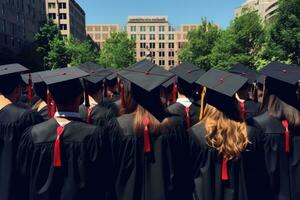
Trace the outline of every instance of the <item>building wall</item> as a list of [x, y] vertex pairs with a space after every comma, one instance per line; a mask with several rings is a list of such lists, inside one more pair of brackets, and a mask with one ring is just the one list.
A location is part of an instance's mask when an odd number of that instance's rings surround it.
[[0, 3], [0, 49], [9, 49], [16, 53], [22, 48], [24, 44], [34, 42], [34, 36], [39, 29], [42, 22], [46, 19], [45, 14], [45, 7], [44, 0], [1, 0]]
[[129, 38], [136, 41], [136, 60], [139, 61], [143, 59], [149, 54], [153, 62], [168, 69], [175, 65], [179, 64], [178, 56], [178, 52], [184, 45], [187, 41], [187, 34], [189, 30], [195, 29], [199, 27], [199, 25], [188, 24], [184, 25], [178, 27], [170, 25], [166, 16], [129, 16], [127, 23], [124, 29], [120, 26], [115, 24], [95, 24], [87, 25], [86, 30], [88, 35], [102, 48], [104, 43], [110, 37], [110, 32], [115, 31], [125, 30], [127, 33]]
[[46, 7], [47, 17], [57, 23], [60, 28], [61, 32], [61, 34], [68, 37], [71, 36], [82, 41], [86, 39], [85, 24], [85, 13], [78, 3], [76, 3], [75, 0], [46, 0]]

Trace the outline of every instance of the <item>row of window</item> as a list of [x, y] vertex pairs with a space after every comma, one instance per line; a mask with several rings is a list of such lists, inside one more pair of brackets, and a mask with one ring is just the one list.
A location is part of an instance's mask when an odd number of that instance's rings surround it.
[[[58, 8], [61, 9], [66, 9], [66, 3], [58, 3]], [[56, 3], [48, 3], [48, 8], [51, 9], [55, 9], [56, 7]]]
[[[161, 57], [165, 57], [165, 52], [164, 51], [160, 51], [159, 53], [158, 51], [158, 56]], [[169, 51], [171, 52], [168, 52], [169, 57], [174, 57], [175, 56], [175, 52], [173, 51]], [[151, 55], [154, 59], [156, 55], [156, 52], [150, 52]], [[145, 52], [143, 51], [141, 51], [140, 54], [141, 57], [144, 57], [145, 56]]]
[[[65, 13], [59, 13], [59, 19], [61, 19], [66, 20], [67, 18], [67, 14]], [[48, 15], [49, 19], [56, 20], [56, 13], [49, 13]]]
[[[146, 34], [140, 34], [140, 40], [146, 40], [147, 36]], [[159, 40], [165, 40], [165, 34], [159, 34], [158, 36]], [[150, 40], [154, 40], [156, 39], [156, 35], [154, 34], [150, 34], [149, 37]], [[169, 34], [168, 37], [169, 40], [174, 40], [174, 34]], [[136, 40], [137, 36], [136, 34], [131, 34], [131, 38], [132, 40]]]
[[[150, 47], [148, 48], [152, 49], [156, 48], [156, 43], [149, 43], [149, 47], [146, 43], [140, 43], [140, 48], [146, 48]], [[168, 48], [171, 49], [175, 48], [175, 44], [173, 43], [168, 43]], [[165, 48], [165, 43], [158, 43], [158, 47], [161, 49]]]
[[[143, 26], [139, 26], [140, 32], [146, 32], [146, 29], [147, 27], [150, 32], [155, 32], [156, 28], [155, 26], [147, 26], [149, 27]], [[130, 26], [131, 33], [132, 32], [136, 32], [137, 30], [137, 26]], [[158, 26], [159, 33], [160, 32], [164, 32], [165, 30], [165, 26]], [[172, 31], [173, 29], [170, 25], [169, 27], [169, 31]]]

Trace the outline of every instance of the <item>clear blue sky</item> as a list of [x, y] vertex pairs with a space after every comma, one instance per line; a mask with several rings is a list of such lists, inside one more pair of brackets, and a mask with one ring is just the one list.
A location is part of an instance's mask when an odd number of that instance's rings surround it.
[[135, 16], [146, 15], [165, 15], [169, 17], [169, 22], [174, 25], [179, 25], [187, 23], [200, 23], [202, 16], [224, 28], [228, 26], [234, 15], [234, 9], [247, 0], [76, 0], [86, 12], [86, 21], [89, 25], [90, 23], [109, 24], [118, 24], [125, 25], [128, 16], [131, 15]]

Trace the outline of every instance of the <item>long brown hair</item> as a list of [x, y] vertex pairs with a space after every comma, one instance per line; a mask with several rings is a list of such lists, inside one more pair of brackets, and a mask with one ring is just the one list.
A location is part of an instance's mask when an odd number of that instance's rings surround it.
[[150, 133], [156, 135], [161, 133], [161, 130], [169, 126], [169, 122], [168, 118], [165, 119], [161, 122], [155, 118], [152, 114], [140, 105], [138, 105], [136, 110], [134, 114], [133, 127], [135, 134], [139, 135], [144, 133], [144, 127], [145, 129], [143, 122], [144, 117], [148, 117], [149, 119], [149, 125]]
[[206, 104], [204, 112], [204, 116], [203, 121], [206, 130], [205, 137], [208, 145], [216, 149], [222, 155], [224, 159], [229, 160], [234, 160], [239, 158], [241, 154], [246, 148], [249, 142], [246, 123], [242, 121], [236, 121], [227, 117], [226, 115], [215, 107], [209, 104]]
[[120, 111], [120, 115], [133, 113], [136, 109], [137, 108], [137, 104], [135, 100], [133, 98], [131, 94], [131, 90], [130, 83], [123, 81], [122, 80], [122, 84], [124, 88], [123, 93], [124, 91], [124, 97], [123, 108], [121, 105]]

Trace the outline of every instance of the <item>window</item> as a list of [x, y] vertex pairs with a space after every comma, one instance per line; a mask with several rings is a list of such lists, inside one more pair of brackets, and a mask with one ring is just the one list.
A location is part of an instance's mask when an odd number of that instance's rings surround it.
[[59, 19], [65, 19], [63, 20], [67, 19], [67, 17], [66, 13], [60, 13], [59, 15]]
[[145, 32], [146, 31], [146, 27], [144, 26], [140, 26], [140, 30], [141, 32]]
[[155, 48], [155, 43], [150, 43], [150, 48], [154, 48], [153, 49]]
[[174, 40], [174, 34], [169, 34], [169, 40]]
[[155, 34], [150, 34], [150, 40], [155, 40]]
[[165, 35], [163, 34], [159, 34], [159, 40], [164, 40], [165, 39]]
[[165, 47], [164, 43], [159, 43], [159, 47], [160, 49], [165, 48]]
[[140, 36], [140, 40], [146, 40], [146, 35], [145, 34], [141, 34]]
[[130, 28], [131, 32], [136, 32], [136, 26], [131, 26]]
[[159, 26], [159, 32], [164, 32], [164, 26]]
[[150, 26], [150, 32], [155, 32], [155, 26]]
[[108, 39], [108, 34], [106, 33], [105, 32], [102, 36], [103, 41], [104, 40]]
[[174, 30], [176, 29], [171, 26], [169, 26], [169, 32], [171, 32], [176, 31]]
[[169, 60], [168, 64], [169, 62], [169, 66], [174, 66], [175, 62], [174, 60]]
[[131, 40], [134, 40], [135, 42], [136, 38], [136, 34], [132, 34], [131, 36]]
[[165, 57], [165, 52], [161, 51], [159, 53], [159, 57]]
[[151, 55], [154, 59], [155, 55], [155, 52], [151, 52]]
[[65, 24], [60, 24], [60, 30], [67, 30], [67, 25]]
[[55, 20], [56, 18], [56, 14], [54, 13], [49, 13], [48, 16], [49, 19], [51, 19]]
[[146, 48], [146, 43], [140, 43], [140, 48]]
[[53, 9], [56, 8], [56, 4], [54, 3], [48, 3], [48, 7], [49, 9]]
[[159, 64], [160, 66], [164, 66], [165, 65], [165, 61], [163, 60], [159, 60]]
[[174, 51], [170, 51], [169, 53], [169, 57], [174, 57], [175, 55]]
[[87, 31], [91, 32], [92, 30], [93, 32], [93, 27], [91, 26], [87, 26]]
[[144, 57], [145, 56], [145, 52], [143, 51], [141, 52], [140, 53], [140, 57]]
[[66, 9], [66, 3], [59, 3], [59, 9]]
[[174, 43], [169, 43], [169, 48], [174, 48]]

